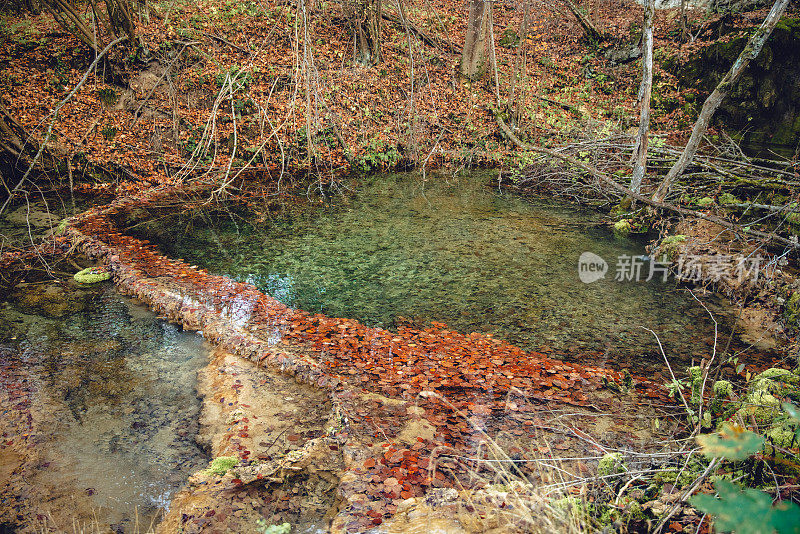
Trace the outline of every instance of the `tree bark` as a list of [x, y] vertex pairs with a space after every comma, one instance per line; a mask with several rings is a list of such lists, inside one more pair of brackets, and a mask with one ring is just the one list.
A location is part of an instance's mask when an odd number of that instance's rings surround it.
[[460, 66], [461, 75], [468, 79], [473, 81], [481, 79], [485, 74], [487, 66], [486, 46], [489, 36], [491, 1], [483, 0], [472, 0], [470, 5], [468, 22]]
[[652, 87], [653, 65], [653, 30], [654, 0], [645, 0], [644, 11], [644, 21], [642, 37], [642, 47], [643, 53], [642, 62], [643, 68], [642, 79], [639, 92], [640, 118], [639, 128], [634, 148], [634, 164], [630, 187], [633, 192], [640, 193], [642, 181], [646, 171], [650, 114], [650, 106]]
[[676, 178], [680, 176], [691, 162], [715, 112], [723, 100], [729, 93], [752, 59], [757, 57], [788, 4], [790, 0], [776, 0], [771, 10], [759, 28], [753, 33], [743, 50], [727, 73], [704, 103], [699, 116], [694, 126], [689, 140], [680, 157], [671, 168], [652, 198], [656, 201], [663, 201], [669, 192]]
[[380, 62], [380, 41], [382, 10], [382, 0], [356, 0], [345, 5], [345, 15], [350, 21], [355, 43], [355, 62], [364, 65], [374, 65]]
[[574, 15], [583, 29], [586, 37], [590, 41], [600, 42], [605, 39], [605, 35], [595, 27], [592, 23], [578, 8], [571, 0], [564, 0], [564, 2], [567, 7]]
[[97, 52], [101, 47], [90, 28], [86, 26], [81, 16], [75, 9], [71, 3], [64, 0], [44, 0], [43, 3], [45, 7], [52, 15], [58, 24], [66, 30], [74, 35], [82, 42]]
[[509, 91], [508, 106], [512, 122], [512, 126], [516, 126], [520, 118], [519, 107], [516, 108], [516, 113], [514, 106], [516, 95], [516, 91], [517, 79], [523, 77], [521, 72], [524, 68], [524, 50], [527, 38], [529, 22], [530, 2], [524, 0], [523, 11], [523, 18], [521, 23], [519, 35], [520, 39], [516, 53], [514, 67], [512, 74]]

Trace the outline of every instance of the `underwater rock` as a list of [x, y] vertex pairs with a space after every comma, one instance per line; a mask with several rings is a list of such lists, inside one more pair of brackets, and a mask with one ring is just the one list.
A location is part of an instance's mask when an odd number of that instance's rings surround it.
[[33, 284], [19, 286], [12, 292], [12, 299], [16, 301], [17, 306], [23, 311], [42, 315], [53, 318], [57, 318], [83, 311], [87, 308], [86, 294], [80, 291], [72, 291], [60, 284]]

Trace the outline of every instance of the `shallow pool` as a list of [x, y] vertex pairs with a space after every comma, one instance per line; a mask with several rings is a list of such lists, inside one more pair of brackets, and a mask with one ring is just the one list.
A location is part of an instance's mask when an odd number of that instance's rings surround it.
[[[392, 328], [401, 322], [442, 321], [463, 332], [485, 332], [532, 350], [551, 349], [575, 359], [645, 370], [650, 366], [664, 367], [652, 330], [659, 336], [670, 358], [688, 359], [709, 354], [714, 330], [707, 311], [672, 281], [646, 281], [650, 264], [644, 261], [639, 281], [615, 280], [617, 264], [646, 255], [643, 243], [614, 237], [594, 213], [542, 201], [532, 202], [490, 187], [486, 173], [424, 180], [416, 174], [378, 176], [358, 185], [352, 193], [292, 204], [260, 223], [238, 218], [234, 212], [225, 217], [177, 221], [169, 217], [137, 229], [138, 234], [159, 243], [164, 252], [242, 281], [249, 281], [291, 306], [325, 314], [359, 319], [367, 324]], [[606, 278], [590, 283], [580, 281], [577, 262], [584, 251], [598, 255], [608, 263]], [[725, 307], [709, 297], [705, 302], [725, 326]]]

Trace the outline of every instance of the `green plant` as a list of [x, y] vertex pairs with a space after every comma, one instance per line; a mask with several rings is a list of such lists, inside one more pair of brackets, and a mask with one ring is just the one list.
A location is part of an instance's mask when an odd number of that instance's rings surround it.
[[[717, 531], [734, 531], [739, 534], [753, 534], [765, 532], [788, 533], [797, 531], [800, 524], [800, 507], [790, 502], [780, 502], [774, 505], [771, 495], [757, 489], [741, 487], [730, 481], [722, 479], [716, 481], [714, 487], [719, 498], [708, 494], [696, 495], [690, 499], [691, 504], [701, 511], [715, 517], [715, 527]], [[718, 433], [698, 436], [697, 440], [706, 455], [735, 462], [750, 461], [751, 457], [761, 451], [766, 440], [764, 436], [726, 422]], [[792, 403], [784, 403], [783, 407], [787, 417], [792, 421], [795, 426], [793, 438], [790, 442], [795, 442], [800, 435], [797, 425], [800, 421], [800, 412]]]
[[243, 70], [240, 66], [234, 65], [228, 69], [219, 71], [214, 78], [216, 85], [220, 88], [227, 87], [229, 82], [234, 92], [245, 90], [252, 84], [253, 80], [252, 74]]
[[285, 522], [279, 525], [271, 524], [267, 524], [266, 520], [262, 519], [257, 520], [257, 525], [259, 529], [259, 534], [289, 534], [291, 531], [291, 523]]
[[238, 459], [235, 457], [221, 456], [213, 459], [206, 471], [207, 474], [224, 475], [229, 470], [238, 464]]
[[101, 88], [96, 91], [98, 97], [102, 103], [108, 106], [114, 105], [118, 102], [119, 98], [118, 94], [113, 89], [109, 88]]
[[771, 496], [764, 492], [755, 489], [743, 488], [733, 483], [725, 480], [719, 480], [714, 484], [719, 498], [706, 494], [697, 495], [691, 498], [691, 504], [703, 512], [715, 516], [715, 530], [724, 532], [734, 531], [738, 534], [760, 534], [768, 532], [785, 533], [796, 533], [800, 524], [800, 507], [790, 502], [780, 502], [773, 506]]
[[400, 154], [396, 146], [387, 146], [381, 139], [372, 139], [363, 154], [359, 156], [356, 163], [356, 167], [363, 172], [370, 172], [393, 167], [400, 159]]
[[105, 139], [112, 142], [118, 132], [118, 128], [108, 125], [107, 125], [102, 128], [100, 133]]

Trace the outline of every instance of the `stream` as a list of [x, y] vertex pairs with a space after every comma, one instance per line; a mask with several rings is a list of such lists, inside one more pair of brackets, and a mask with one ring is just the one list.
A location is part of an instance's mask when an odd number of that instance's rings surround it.
[[199, 335], [182, 332], [177, 326], [158, 319], [142, 304], [122, 296], [108, 283], [83, 289], [70, 280], [30, 284], [20, 287], [0, 305], [0, 404], [4, 445], [0, 469], [3, 501], [0, 513], [4, 520], [38, 532], [46, 527], [67, 530], [77, 527], [90, 531], [143, 532], [159, 519], [174, 493], [183, 486], [190, 474], [207, 466], [208, 458], [195, 442], [200, 404], [196, 393], [197, 371], [207, 363], [209, 348]]
[[[136, 228], [135, 234], [158, 244], [165, 253], [243, 282], [249, 282], [288, 305], [331, 316], [357, 319], [368, 325], [393, 328], [402, 323], [423, 324], [438, 320], [462, 332], [485, 332], [529, 350], [552, 352], [588, 364], [630, 368], [645, 375], [664, 370], [664, 361], [651, 330], [658, 335], [670, 360], [686, 363], [709, 354], [714, 340], [714, 325], [708, 311], [685, 290], [678, 288], [672, 279], [662, 283], [659, 272], [648, 282], [649, 266], [643, 241], [615, 238], [595, 213], [542, 200], [530, 201], [488, 187], [491, 175], [476, 173], [424, 182], [420, 176], [407, 174], [372, 177], [347, 194], [292, 204], [258, 225], [236, 216], [236, 212], [214, 219], [166, 217]], [[582, 283], [578, 271], [578, 258], [587, 251], [608, 262], [606, 277], [591, 283]], [[707, 295], [702, 300], [720, 323], [721, 332], [729, 331], [730, 313], [722, 299]], [[642, 263], [640, 280], [615, 281], [617, 263], [633, 258]]]
[[[249, 282], [288, 305], [386, 328], [442, 322], [462, 332], [483, 332], [529, 349], [585, 364], [630, 369], [633, 373], [666, 380], [664, 360], [653, 332], [678, 370], [709, 354], [714, 343], [714, 314], [722, 333], [731, 331], [732, 313], [726, 303], [713, 295], [702, 296], [702, 303], [672, 281], [646, 280], [650, 264], [642, 241], [614, 237], [596, 213], [541, 200], [531, 201], [490, 188], [491, 174], [475, 173], [426, 181], [412, 174], [375, 176], [343, 193], [324, 197], [288, 194], [282, 208], [266, 213], [233, 209], [201, 216], [172, 212], [131, 224], [127, 232], [157, 244], [163, 252], [240, 281]], [[159, 319], [140, 302], [120, 295], [109, 282], [83, 288], [64, 275], [55, 281], [23, 283], [0, 301], [0, 403], [3, 446], [0, 456], [0, 532], [12, 532], [23, 523], [32, 532], [75, 525], [91, 531], [109, 528], [115, 532], [145, 531], [157, 522], [189, 475], [207, 466], [208, 456], [196, 443], [201, 405], [197, 395], [197, 372], [208, 363], [210, 348], [201, 337]], [[36, 207], [16, 209], [0, 228], [15, 228], [16, 240], [51, 231], [61, 217]], [[589, 282], [579, 277], [578, 260], [586, 252], [608, 263], [605, 277]], [[642, 262], [640, 280], [616, 280], [617, 265], [626, 259]], [[20, 221], [39, 225], [20, 231]], [[293, 400], [288, 393], [275, 405]]]

